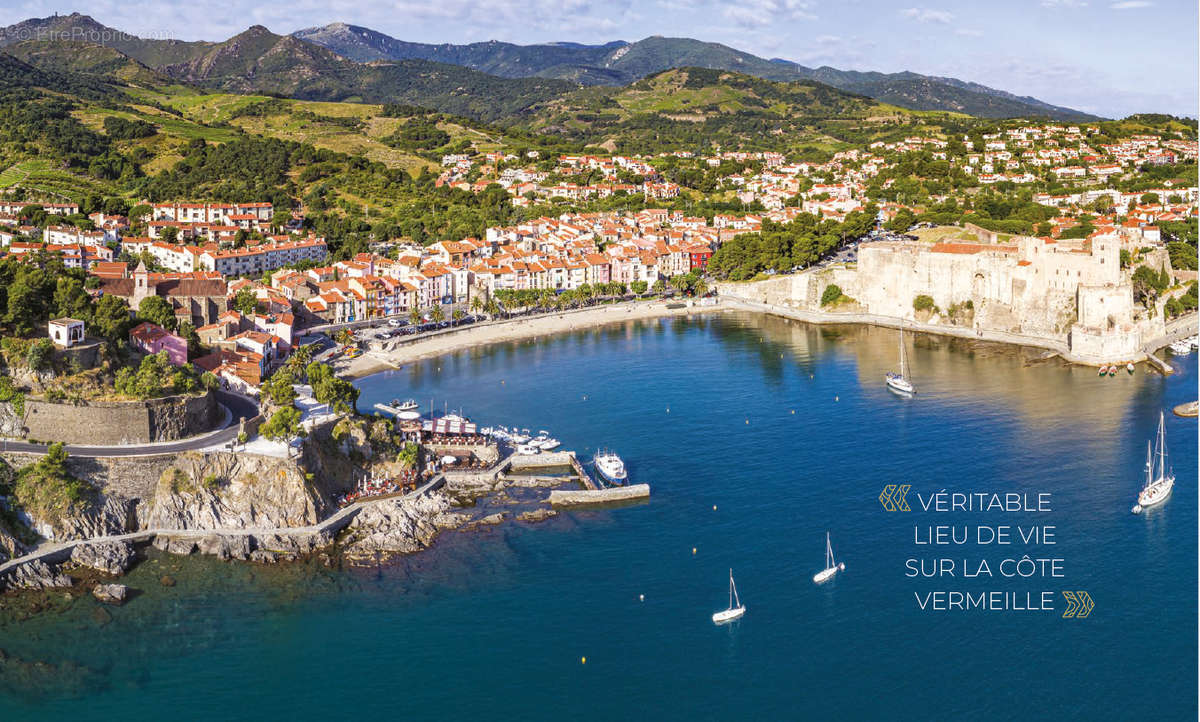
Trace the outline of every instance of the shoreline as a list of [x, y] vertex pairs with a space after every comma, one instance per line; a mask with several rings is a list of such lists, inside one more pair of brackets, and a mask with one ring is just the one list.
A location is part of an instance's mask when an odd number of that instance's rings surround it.
[[727, 310], [723, 303], [706, 306], [695, 305], [670, 308], [667, 301], [652, 300], [600, 306], [524, 318], [487, 322], [459, 328], [438, 335], [400, 344], [390, 350], [368, 351], [350, 362], [338, 361], [332, 366], [345, 379], [356, 380], [384, 371], [395, 370], [406, 364], [481, 346], [505, 343], [544, 336], [561, 334], [629, 321], [704, 314]]
[[[818, 325], [863, 325], [894, 329], [902, 327], [910, 332], [1042, 349], [1073, 365], [1092, 367], [1103, 365], [1096, 361], [1073, 356], [1064, 342], [1054, 339], [1004, 332], [928, 324], [891, 317], [855, 313], [839, 314], [795, 309], [765, 304], [734, 296], [720, 296], [714, 305], [671, 308], [663, 300], [641, 301], [561, 312], [526, 318], [497, 321], [455, 329], [438, 335], [400, 344], [390, 349], [368, 351], [356, 359], [334, 363], [334, 367], [343, 378], [357, 380], [385, 371], [398, 369], [407, 364], [473, 348], [577, 331], [633, 320], [645, 320], [673, 316], [685, 316], [732, 311], [760, 313]], [[1130, 361], [1149, 363], [1161, 372], [1162, 360], [1153, 357], [1154, 349], [1144, 351]]]

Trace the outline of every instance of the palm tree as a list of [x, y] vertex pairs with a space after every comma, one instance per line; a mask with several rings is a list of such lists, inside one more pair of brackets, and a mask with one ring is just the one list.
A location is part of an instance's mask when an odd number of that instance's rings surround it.
[[421, 315], [419, 310], [415, 306], [410, 310], [409, 317], [410, 323], [415, 326], [420, 324], [421, 319]]
[[441, 305], [434, 305], [430, 312], [431, 320], [435, 323], [441, 323], [444, 319], [444, 312]]
[[477, 295], [471, 299], [470, 307], [472, 312], [478, 314], [483, 308], [485, 304], [483, 300]]
[[484, 311], [488, 314], [490, 318], [494, 320], [500, 309], [498, 304], [495, 299], [489, 298], [487, 302], [484, 305]]
[[457, 308], [453, 310], [452, 315], [453, 324], [456, 325], [460, 322], [465, 315], [465, 312], [461, 309]]
[[694, 294], [697, 296], [705, 296], [708, 292], [707, 282], [702, 278], [698, 279], [693, 287]]

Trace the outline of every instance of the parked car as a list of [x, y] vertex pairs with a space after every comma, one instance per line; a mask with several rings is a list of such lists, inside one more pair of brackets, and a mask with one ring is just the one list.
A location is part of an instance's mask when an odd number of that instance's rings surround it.
[[402, 325], [401, 319], [392, 318], [387, 321], [387, 324], [392, 327], [398, 327]]

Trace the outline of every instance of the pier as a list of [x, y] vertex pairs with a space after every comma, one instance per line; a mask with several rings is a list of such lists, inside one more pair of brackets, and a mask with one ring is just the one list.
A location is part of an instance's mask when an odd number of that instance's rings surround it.
[[585, 490], [596, 491], [601, 489], [579, 462], [574, 451], [564, 451], [562, 452], [550, 452], [533, 455], [516, 455], [510, 456], [505, 471], [512, 471], [516, 473], [526, 470], [532, 470], [541, 468], [560, 467], [570, 468], [577, 477]]
[[650, 494], [650, 486], [644, 483], [627, 486], [617, 486], [593, 490], [552, 490], [549, 496], [549, 503], [553, 506], [580, 506], [635, 501], [648, 498]]

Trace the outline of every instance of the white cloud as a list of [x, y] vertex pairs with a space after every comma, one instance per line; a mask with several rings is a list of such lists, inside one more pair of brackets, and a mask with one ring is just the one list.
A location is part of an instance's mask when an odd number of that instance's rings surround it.
[[919, 7], [913, 7], [899, 11], [903, 16], [921, 23], [929, 23], [948, 24], [952, 21], [954, 17], [953, 13], [943, 10]]
[[1120, 2], [1115, 2], [1110, 5], [1111, 9], [1116, 10], [1138, 9], [1152, 6], [1154, 3], [1147, 0], [1124, 0]]
[[984, 33], [979, 30], [968, 28], [956, 28], [954, 32], [956, 35], [966, 37], [981, 37]]
[[722, 13], [726, 19], [744, 27], [753, 28], [775, 25], [783, 21], [794, 20], [807, 21], [816, 20], [817, 16], [811, 12], [814, 3], [809, 0], [745, 0], [737, 5], [727, 5]]
[[1080, 8], [1087, 7], [1088, 3], [1084, 0], [1041, 0], [1041, 6], [1048, 8]]

